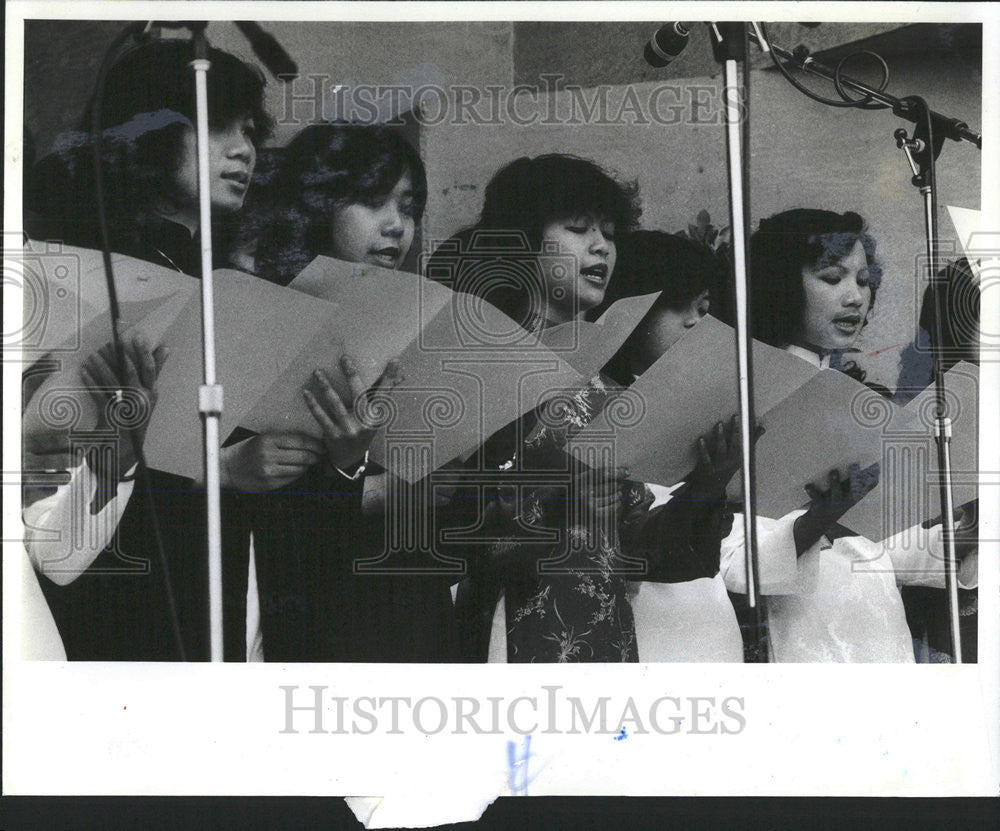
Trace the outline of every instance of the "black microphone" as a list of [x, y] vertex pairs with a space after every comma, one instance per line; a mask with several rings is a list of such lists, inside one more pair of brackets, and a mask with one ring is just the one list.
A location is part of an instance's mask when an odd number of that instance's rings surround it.
[[[246, 37], [255, 55], [274, 77], [280, 80], [293, 80], [299, 77], [298, 66], [273, 36], [267, 32], [257, 23], [248, 21], [233, 21], [235, 25]], [[203, 21], [149, 21], [135, 35], [140, 42], [147, 42], [151, 37], [151, 31], [155, 28], [166, 28], [170, 29], [187, 28], [193, 30], [196, 26], [204, 29], [207, 24]]]
[[275, 78], [282, 80], [294, 80], [299, 74], [297, 65], [274, 37], [255, 22], [245, 21], [234, 21], [235, 25], [246, 37], [254, 53]]
[[688, 24], [681, 22], [673, 22], [662, 25], [654, 34], [646, 45], [644, 51], [644, 56], [647, 63], [653, 67], [658, 68], [665, 67], [678, 57], [688, 44], [689, 34]]
[[193, 31], [197, 27], [204, 29], [207, 24], [203, 20], [202, 22], [192, 21], [169, 21], [149, 20], [143, 24], [140, 22], [133, 24], [128, 28], [135, 27], [135, 37], [142, 44], [159, 37], [159, 33], [154, 33], [153, 29], [179, 29], [186, 28]]

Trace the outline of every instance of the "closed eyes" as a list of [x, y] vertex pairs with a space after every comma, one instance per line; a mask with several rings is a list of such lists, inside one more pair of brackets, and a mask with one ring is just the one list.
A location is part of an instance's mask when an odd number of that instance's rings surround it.
[[[838, 272], [834, 273], [822, 272], [816, 275], [821, 280], [829, 285], [834, 286], [838, 285], [841, 281], [846, 276], [846, 272], [842, 273]], [[862, 287], [868, 286], [870, 281], [870, 277], [867, 269], [858, 272], [855, 276], [858, 285]]]
[[[590, 224], [569, 224], [565, 226], [566, 230], [574, 234], [583, 235], [588, 233], [594, 226]], [[613, 227], [605, 226], [600, 228], [601, 233], [607, 240], [612, 241], [615, 239], [615, 232]]]

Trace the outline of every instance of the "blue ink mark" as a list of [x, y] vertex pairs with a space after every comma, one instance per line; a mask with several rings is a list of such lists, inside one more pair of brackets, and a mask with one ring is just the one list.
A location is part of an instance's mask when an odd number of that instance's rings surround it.
[[626, 730], [623, 724], [619, 734], [613, 737], [615, 741], [622, 741], [628, 737]]
[[530, 734], [524, 737], [523, 749], [519, 752], [517, 745], [512, 741], [507, 741], [508, 773], [508, 782], [511, 793], [516, 796], [526, 796], [528, 787], [533, 778], [529, 776], [529, 761], [532, 757], [530, 750]]

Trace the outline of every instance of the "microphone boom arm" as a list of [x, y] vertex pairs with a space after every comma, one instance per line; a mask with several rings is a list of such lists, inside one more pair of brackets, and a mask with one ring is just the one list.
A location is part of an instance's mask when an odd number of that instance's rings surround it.
[[[774, 44], [767, 36], [763, 26], [750, 26], [749, 38], [764, 50], [770, 51], [775, 61], [782, 60], [791, 63], [799, 69], [830, 81], [840, 88], [848, 89], [863, 96], [860, 100], [874, 102], [892, 110], [895, 115], [917, 124], [923, 120], [923, 112], [912, 100], [899, 98], [843, 74], [836, 68], [832, 68], [812, 57], [806, 47], [800, 46], [791, 51]], [[931, 111], [935, 135], [958, 141], [966, 141], [981, 149], [981, 134], [971, 130], [966, 122]]]

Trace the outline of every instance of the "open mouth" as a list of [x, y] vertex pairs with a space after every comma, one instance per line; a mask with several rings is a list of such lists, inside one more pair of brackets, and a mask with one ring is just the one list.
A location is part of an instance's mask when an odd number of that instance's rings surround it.
[[580, 275], [585, 279], [591, 282], [602, 285], [606, 283], [609, 275], [609, 270], [606, 264], [601, 263], [585, 267], [580, 270]]
[[399, 259], [400, 251], [399, 247], [387, 247], [381, 249], [369, 251], [369, 256], [373, 262], [387, 267], [394, 268]]
[[861, 325], [862, 319], [860, 314], [852, 314], [834, 318], [833, 323], [836, 329], [842, 333], [851, 335], [856, 333]]

